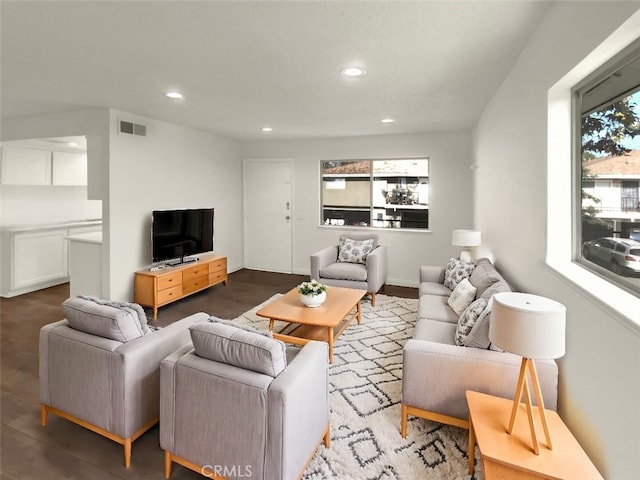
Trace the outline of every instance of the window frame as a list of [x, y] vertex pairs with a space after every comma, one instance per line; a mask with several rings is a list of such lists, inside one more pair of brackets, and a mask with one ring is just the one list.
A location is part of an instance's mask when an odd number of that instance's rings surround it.
[[[589, 261], [583, 256], [583, 200], [582, 195], [583, 189], [588, 187], [583, 186], [582, 134], [583, 96], [595, 88], [617, 72], [635, 61], [640, 61], [640, 37], [611, 58], [590, 74], [586, 76], [571, 89], [571, 130], [572, 134], [571, 171], [572, 200], [571, 211], [571, 254], [573, 262], [604, 280], [612, 285], [640, 298], [640, 288], [634, 287], [607, 268]], [[603, 107], [640, 91], [640, 78], [630, 87], [584, 113], [592, 113]], [[614, 184], [613, 180], [594, 178], [590, 181], [594, 194], [600, 181], [608, 181], [610, 185]]]

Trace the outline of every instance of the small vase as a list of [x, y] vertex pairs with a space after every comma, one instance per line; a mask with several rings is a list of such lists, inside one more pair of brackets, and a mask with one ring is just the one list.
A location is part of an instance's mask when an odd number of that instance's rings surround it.
[[301, 294], [300, 299], [303, 304], [308, 307], [312, 307], [312, 308], [320, 306], [326, 299], [326, 292], [322, 292], [316, 295], [308, 294], [305, 295]]

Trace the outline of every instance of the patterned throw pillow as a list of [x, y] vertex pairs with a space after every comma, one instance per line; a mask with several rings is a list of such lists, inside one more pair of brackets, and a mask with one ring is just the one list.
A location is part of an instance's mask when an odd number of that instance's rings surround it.
[[460, 281], [470, 276], [475, 268], [475, 263], [471, 262], [465, 262], [455, 258], [451, 258], [446, 266], [445, 271], [444, 285], [453, 291]]
[[475, 299], [476, 289], [471, 283], [468, 278], [465, 278], [459, 282], [452, 293], [449, 297], [447, 303], [459, 317]]
[[468, 346], [469, 335], [470, 335], [475, 324], [488, 305], [488, 300], [485, 298], [480, 298], [469, 305], [459, 318], [458, 324], [455, 336], [456, 345], [461, 346]]
[[345, 238], [341, 240], [339, 247], [338, 262], [366, 264], [367, 257], [373, 249], [373, 239], [359, 241]]
[[492, 297], [488, 298], [488, 303], [486, 307], [477, 319], [474, 325], [466, 339], [465, 346], [483, 349], [501, 350], [493, 346], [489, 337], [490, 320], [493, 301]]

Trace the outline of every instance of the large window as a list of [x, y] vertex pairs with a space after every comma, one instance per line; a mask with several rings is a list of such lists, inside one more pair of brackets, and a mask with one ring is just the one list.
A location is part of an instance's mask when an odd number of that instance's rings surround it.
[[428, 158], [413, 159], [355, 160], [325, 161], [321, 162], [322, 202], [321, 218], [324, 225], [409, 229], [429, 229], [429, 187]]
[[623, 55], [579, 86], [575, 93], [576, 129], [576, 186], [576, 229], [575, 256], [581, 264], [613, 283], [640, 297], [640, 50]]

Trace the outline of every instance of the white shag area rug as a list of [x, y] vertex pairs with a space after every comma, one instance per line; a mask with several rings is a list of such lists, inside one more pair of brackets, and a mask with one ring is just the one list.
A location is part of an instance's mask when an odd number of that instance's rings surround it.
[[[384, 479], [482, 480], [482, 476], [477, 457], [474, 477], [469, 476], [467, 458], [468, 434], [466, 430], [409, 416], [407, 439], [403, 439], [400, 434], [402, 359], [402, 349], [406, 340], [411, 338], [416, 319], [418, 300], [376, 294], [376, 306], [372, 307], [368, 299], [362, 300], [362, 325], [354, 321], [334, 343], [334, 360], [329, 369], [330, 393], [331, 448], [327, 449], [322, 443], [303, 475], [304, 480], [336, 479], [347, 480]], [[269, 321], [254, 314], [257, 310], [280, 295], [277, 295], [233, 320], [265, 330]]]

